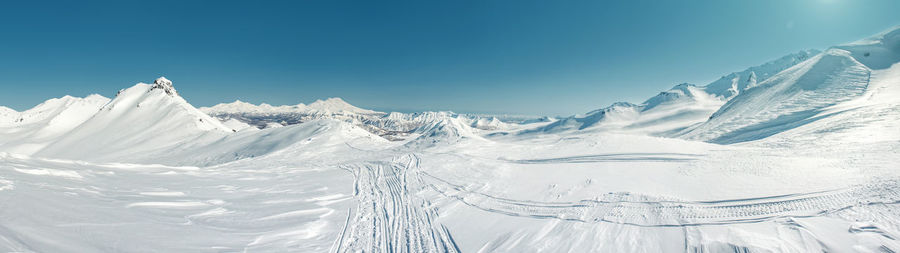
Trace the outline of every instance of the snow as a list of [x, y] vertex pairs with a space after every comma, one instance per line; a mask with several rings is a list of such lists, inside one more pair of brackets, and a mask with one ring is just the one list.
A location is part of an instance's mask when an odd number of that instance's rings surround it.
[[2, 106], [0, 106], [0, 122], [2, 122], [7, 123], [15, 120], [15, 116], [18, 115], [18, 112], [10, 108]]
[[148, 156], [169, 153], [173, 148], [183, 146], [192, 142], [210, 138], [220, 138], [233, 131], [217, 120], [201, 112], [189, 104], [182, 98], [166, 89], [158, 89], [156, 85], [139, 83], [132, 87], [121, 91], [117, 96], [88, 119], [56, 140], [33, 154], [41, 156], [76, 159], [86, 157], [111, 161], [118, 157], [131, 156], [136, 153]]
[[171, 96], [178, 96], [178, 94], [173, 85], [172, 81], [169, 80], [164, 77], [158, 77], [154, 82], [154, 86], [150, 89], [158, 89], [162, 90], [167, 94]]
[[898, 58], [900, 58], [900, 33], [900, 25], [881, 33], [865, 39], [843, 45], [837, 46], [834, 48], [846, 50], [850, 52], [853, 58], [872, 69], [884, 69], [889, 67], [896, 63]]
[[862, 97], [870, 88], [883, 87], [887, 85], [868, 87], [873, 83], [882, 82], [877, 74], [873, 79], [873, 72], [895, 64], [900, 60], [900, 26], [891, 30], [862, 41], [832, 48], [817, 56], [782, 72], [731, 100], [712, 115], [709, 120], [680, 134], [680, 137], [723, 143], [743, 142], [760, 139], [825, 118], [820, 114], [829, 108]]
[[859, 42], [829, 48], [821, 53], [806, 51], [736, 73], [704, 87], [683, 83], [640, 104], [619, 103], [581, 115], [560, 119], [545, 117], [509, 121], [501, 116], [460, 114], [451, 112], [385, 113], [360, 109], [339, 99], [321, 100], [308, 105], [276, 106], [238, 102], [197, 109], [178, 95], [171, 81], [164, 78], [122, 90], [112, 101], [98, 96], [56, 98], [23, 112], [0, 108], [0, 251], [25, 252], [210, 252], [701, 252], [890, 252], [900, 250], [900, 207], [900, 130], [900, 66], [898, 28]]
[[691, 126], [704, 122], [726, 102], [765, 81], [782, 71], [803, 62], [820, 53], [818, 50], [804, 50], [766, 63], [724, 76], [718, 80], [704, 86], [698, 86], [693, 84], [683, 83], [648, 99], [639, 105], [623, 102], [618, 102], [608, 107], [590, 112], [584, 115], [577, 115], [562, 119], [558, 122], [530, 132], [547, 132], [556, 133], [574, 130], [587, 130], [612, 131], [624, 133], [643, 134], [662, 136], [672, 136]]
[[318, 100], [308, 105], [302, 103], [295, 105], [274, 106], [264, 103], [259, 105], [255, 105], [238, 100], [231, 103], [224, 103], [209, 107], [200, 108], [201, 111], [210, 114], [256, 113], [260, 114], [267, 113], [296, 113], [319, 114], [348, 114], [352, 113], [361, 114], [379, 114], [378, 112], [360, 108], [351, 105], [340, 98], [329, 98], [325, 100]]
[[222, 124], [236, 132], [238, 131], [251, 130], [257, 130], [259, 129], [255, 127], [248, 124], [244, 122], [242, 122], [236, 119], [229, 119], [223, 122], [222, 123]]
[[312, 110], [319, 111], [335, 112], [356, 113], [371, 114], [376, 113], [375, 111], [363, 109], [353, 106], [349, 104], [340, 98], [330, 98], [325, 100], [318, 100], [308, 105], [307, 108]]
[[765, 137], [804, 122], [823, 108], [850, 100], [863, 94], [869, 82], [870, 70], [852, 58], [847, 50], [831, 49], [812, 59], [785, 71], [732, 99], [711, 116], [709, 120], [685, 133], [684, 137], [724, 143], [740, 142]]
[[806, 50], [791, 54], [763, 64], [758, 66], [752, 67], [740, 72], [735, 72], [725, 76], [703, 87], [706, 93], [723, 98], [727, 100], [735, 96], [748, 89], [755, 87], [758, 83], [762, 82], [784, 70], [813, 57], [822, 52], [818, 50]]
[[26, 154], [30, 154], [45, 147], [81, 124], [95, 114], [110, 99], [97, 95], [92, 95], [84, 98], [79, 98], [68, 96], [48, 100], [28, 110], [21, 112], [17, 112], [10, 109], [0, 111], [0, 149]]

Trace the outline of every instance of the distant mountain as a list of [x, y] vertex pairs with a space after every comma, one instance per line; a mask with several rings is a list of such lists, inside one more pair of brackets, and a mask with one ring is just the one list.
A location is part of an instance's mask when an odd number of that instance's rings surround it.
[[210, 115], [231, 114], [277, 114], [292, 113], [315, 114], [384, 114], [382, 113], [356, 107], [346, 102], [340, 98], [329, 98], [325, 100], [318, 100], [308, 105], [300, 104], [287, 106], [274, 106], [264, 103], [259, 105], [255, 105], [238, 100], [234, 102], [220, 104], [210, 107], [201, 107], [200, 110]]
[[477, 135], [473, 129], [463, 118], [455, 117], [441, 117], [440, 119], [421, 126], [418, 130], [421, 134], [404, 145], [407, 147], [417, 149], [429, 147], [444, 144], [454, 144], [467, 139], [483, 139], [481, 136]]
[[[202, 108], [200, 110], [222, 121], [234, 126], [234, 130], [248, 130], [274, 128], [299, 124], [321, 119], [334, 119], [352, 124], [388, 139], [397, 141], [414, 138], [428, 131], [432, 125], [447, 121], [455, 121], [469, 128], [487, 131], [509, 129], [513, 124], [504, 122], [496, 116], [460, 114], [449, 112], [387, 113], [364, 109], [352, 105], [339, 98], [330, 98], [325, 100], [318, 100], [308, 105], [301, 104], [293, 105], [274, 106], [267, 104], [256, 105], [240, 101]], [[526, 116], [506, 116], [519, 120], [528, 120]], [[253, 128], [247, 128], [243, 126], [248, 124]]]
[[596, 110], [583, 115], [577, 115], [561, 119], [557, 122], [524, 133], [543, 132], [561, 132], [575, 130], [610, 131], [658, 135], [666, 136], [707, 120], [717, 109], [731, 99], [782, 71], [800, 63], [819, 53], [817, 50], [805, 50], [782, 57], [764, 64], [726, 75], [711, 83], [703, 86], [685, 83], [680, 84], [667, 91], [662, 92], [648, 99], [640, 104], [633, 104], [625, 102], [618, 102], [608, 107]]
[[[683, 83], [648, 99], [641, 104], [619, 103], [581, 115], [576, 115], [536, 128], [521, 131], [520, 134], [580, 131], [599, 131], [643, 134], [699, 140], [716, 143], [734, 143], [758, 140], [834, 116], [845, 110], [834, 109], [852, 101], [859, 106], [861, 99], [892, 91], [891, 85], [872, 87], [873, 83], [891, 83], [897, 70], [891, 66], [900, 61], [900, 27], [896, 27], [872, 37], [855, 42], [830, 48], [823, 52], [815, 50], [801, 51], [743, 71], [732, 73], [704, 86]], [[861, 113], [872, 108], [856, 106], [853, 113]], [[895, 103], [882, 98], [881, 105]], [[880, 108], [889, 111], [870, 115], [890, 114], [891, 109]]]

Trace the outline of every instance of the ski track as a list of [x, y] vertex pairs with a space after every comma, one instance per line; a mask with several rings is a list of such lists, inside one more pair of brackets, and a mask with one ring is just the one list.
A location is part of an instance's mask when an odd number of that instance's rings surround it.
[[374, 162], [343, 166], [356, 177], [354, 192], [358, 203], [356, 214], [348, 218], [346, 229], [339, 238], [334, 252], [460, 252], [448, 229], [434, 220], [439, 216], [430, 202], [415, 194], [426, 189], [422, 179], [414, 172], [410, 173], [410, 168], [418, 168], [418, 160], [408, 156], [389, 162]]

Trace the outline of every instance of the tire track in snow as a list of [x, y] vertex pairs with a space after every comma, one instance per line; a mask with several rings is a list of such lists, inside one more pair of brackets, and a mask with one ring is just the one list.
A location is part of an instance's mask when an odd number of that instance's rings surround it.
[[410, 173], [409, 169], [417, 167], [417, 159], [408, 156], [391, 162], [375, 162], [343, 166], [356, 177], [354, 192], [358, 202], [356, 213], [348, 222], [346, 230], [341, 236], [334, 251], [339, 252], [460, 252], [448, 231], [443, 225], [434, 222], [438, 214], [428, 201], [415, 194], [426, 188], [421, 179], [416, 172]]
[[680, 162], [697, 160], [697, 158], [703, 156], [701, 155], [680, 153], [621, 153], [619, 154], [611, 154], [589, 155], [550, 158], [536, 159], [508, 160], [504, 160], [510, 162], [524, 164], [542, 164], [565, 163], [589, 163], [612, 162]]
[[626, 193], [610, 194], [601, 200], [584, 200], [572, 202], [540, 202], [502, 198], [467, 190], [463, 187], [416, 169], [429, 187], [446, 197], [458, 200], [467, 205], [491, 212], [514, 216], [547, 219], [557, 219], [590, 223], [606, 222], [651, 227], [672, 227], [759, 222], [781, 217], [804, 217], [819, 216], [857, 206], [900, 203], [900, 181], [887, 181], [838, 190], [743, 199], [711, 201], [687, 201], [657, 200], [649, 196], [642, 196]]

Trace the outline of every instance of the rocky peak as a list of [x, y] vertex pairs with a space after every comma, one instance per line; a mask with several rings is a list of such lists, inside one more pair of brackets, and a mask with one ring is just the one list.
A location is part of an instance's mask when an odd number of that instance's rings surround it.
[[167, 94], [171, 96], [178, 96], [178, 94], [173, 85], [172, 81], [169, 80], [164, 77], [158, 77], [154, 82], [154, 84], [151, 90], [157, 89], [161, 89], [162, 90]]

